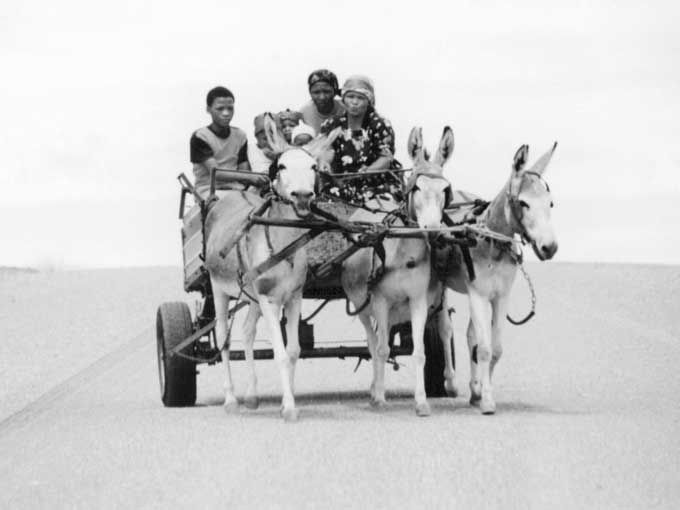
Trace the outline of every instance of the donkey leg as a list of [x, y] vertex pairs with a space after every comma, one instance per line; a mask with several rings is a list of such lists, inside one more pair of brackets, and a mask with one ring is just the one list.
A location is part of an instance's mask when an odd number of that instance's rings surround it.
[[244, 402], [245, 406], [250, 409], [256, 409], [259, 405], [259, 399], [257, 393], [257, 380], [254, 357], [254, 343], [257, 323], [262, 314], [259, 306], [256, 302], [252, 302], [249, 306], [248, 313], [243, 327], [245, 359], [248, 370], [249, 376]]
[[373, 358], [374, 380], [374, 389], [371, 401], [372, 406], [378, 408], [382, 408], [386, 406], [385, 390], [385, 366], [390, 353], [389, 342], [389, 306], [385, 299], [378, 294], [374, 294], [372, 300], [373, 315], [377, 323], [377, 344]]
[[295, 368], [300, 355], [299, 330], [299, 322], [301, 310], [302, 296], [302, 290], [291, 297], [291, 299], [285, 304], [284, 308], [286, 320], [287, 348], [287, 352], [289, 359], [290, 367], [289, 374], [291, 391], [294, 391]]
[[[362, 312], [357, 316], [364, 327], [367, 339], [368, 349], [373, 365], [375, 365], [377, 346], [378, 341], [376, 333], [371, 322], [369, 314]], [[375, 382], [376, 371], [374, 367], [372, 375], [372, 380], [370, 388], [370, 395], [371, 401], [375, 401]]]
[[481, 398], [481, 383], [479, 371], [479, 366], [477, 362], [477, 341], [474, 326], [471, 318], [470, 317], [467, 330], [467, 340], [470, 359], [470, 380], [469, 384], [470, 390], [470, 404], [477, 406]]
[[290, 384], [290, 364], [281, 333], [279, 318], [281, 308], [280, 304], [274, 303], [270, 303], [265, 296], [260, 296], [259, 301], [261, 310], [267, 324], [271, 337], [271, 342], [274, 353], [274, 359], [279, 368], [283, 393], [282, 402], [281, 414], [285, 421], [296, 421], [298, 417], [298, 411], [295, 407], [294, 398]]
[[471, 321], [472, 321], [477, 341], [476, 352], [477, 361], [481, 385], [481, 394], [480, 407], [483, 414], [493, 414], [495, 411], [495, 404], [490, 379], [491, 337], [490, 324], [489, 303], [485, 297], [471, 291], [469, 296]]
[[458, 391], [455, 382], [455, 370], [453, 366], [453, 330], [450, 316], [447, 310], [447, 305], [445, 300], [442, 309], [438, 314], [438, 329], [440, 338], [443, 343], [445, 362], [444, 374], [445, 382], [445, 389], [449, 397], [454, 397], [458, 396]]
[[426, 397], [424, 378], [425, 357], [424, 346], [424, 332], [428, 309], [426, 295], [419, 297], [410, 299], [411, 325], [413, 342], [413, 349], [412, 358], [415, 362], [415, 391], [414, 391], [416, 406], [415, 410], [418, 416], [428, 416], [432, 413]]
[[490, 363], [490, 380], [493, 376], [493, 372], [495, 367], [503, 353], [502, 338], [507, 310], [508, 300], [508, 296], [501, 296], [492, 301], [492, 324], [491, 339], [492, 355]]
[[218, 345], [222, 345], [222, 358], [225, 369], [224, 393], [225, 393], [224, 407], [227, 412], [233, 412], [238, 411], [238, 402], [234, 394], [232, 378], [231, 374], [229, 353], [230, 347], [229, 342], [227, 342], [228, 318], [228, 311], [229, 297], [220, 290], [213, 282], [215, 313], [216, 320], [215, 331], [216, 338]]

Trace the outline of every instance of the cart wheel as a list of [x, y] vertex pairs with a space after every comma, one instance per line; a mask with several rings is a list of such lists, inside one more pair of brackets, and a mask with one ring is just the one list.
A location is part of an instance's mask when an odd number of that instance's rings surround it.
[[[157, 329], [157, 351], [160, 389], [162, 401], [166, 407], [192, 406], [196, 403], [196, 368], [195, 363], [179, 356], [171, 356], [170, 351], [183, 340], [193, 333], [191, 316], [188, 304], [181, 302], [162, 303], [158, 309], [156, 325]], [[193, 345], [189, 345], [180, 352], [191, 355]]]
[[[436, 320], [429, 320], [426, 325], [424, 335], [424, 346], [426, 358], [424, 372], [425, 386], [427, 397], [446, 397], [444, 373], [445, 364], [444, 359], [444, 346], [439, 336], [437, 322]], [[452, 348], [452, 360], [455, 369], [455, 353]]]

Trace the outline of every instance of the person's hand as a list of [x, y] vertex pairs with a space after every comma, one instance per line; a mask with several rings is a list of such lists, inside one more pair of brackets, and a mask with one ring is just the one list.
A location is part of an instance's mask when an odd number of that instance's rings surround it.
[[332, 172], [331, 166], [329, 162], [323, 160], [319, 162], [318, 167], [319, 172], [327, 174], [331, 174]]
[[364, 165], [358, 169], [358, 173], [365, 173], [369, 171], [368, 167]]

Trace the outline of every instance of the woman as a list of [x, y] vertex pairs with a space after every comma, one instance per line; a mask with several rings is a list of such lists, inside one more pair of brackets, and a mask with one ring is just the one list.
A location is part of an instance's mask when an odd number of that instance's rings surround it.
[[342, 133], [332, 145], [332, 157], [329, 157], [333, 173], [348, 173], [378, 170], [398, 167], [399, 163], [394, 158], [394, 132], [389, 121], [378, 114], [374, 109], [375, 99], [373, 83], [365, 76], [355, 75], [346, 80], [342, 89], [342, 100], [347, 112], [342, 115], [328, 120], [322, 124], [320, 132], [327, 135], [337, 127], [342, 127]]
[[307, 81], [311, 100], [300, 108], [304, 122], [312, 127], [317, 134], [323, 122], [333, 117], [339, 116], [345, 113], [345, 109], [341, 102], [335, 98], [340, 94], [340, 92], [336, 75], [332, 72], [326, 69], [318, 69], [310, 74]]

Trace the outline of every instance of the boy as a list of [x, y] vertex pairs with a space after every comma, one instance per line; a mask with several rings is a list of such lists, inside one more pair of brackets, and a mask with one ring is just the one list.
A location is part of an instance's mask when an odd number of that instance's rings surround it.
[[[208, 126], [200, 128], [193, 133], [190, 142], [190, 159], [193, 164], [196, 191], [203, 197], [207, 197], [210, 189], [210, 177], [211, 169], [228, 170], [251, 171], [247, 156], [247, 138], [245, 133], [237, 127], [229, 126], [234, 114], [234, 94], [225, 87], [218, 86], [209, 91], [206, 98], [206, 110], [212, 118], [212, 123]], [[220, 178], [219, 170], [216, 176], [216, 189], [243, 189], [243, 185], [230, 182], [225, 177]]]

